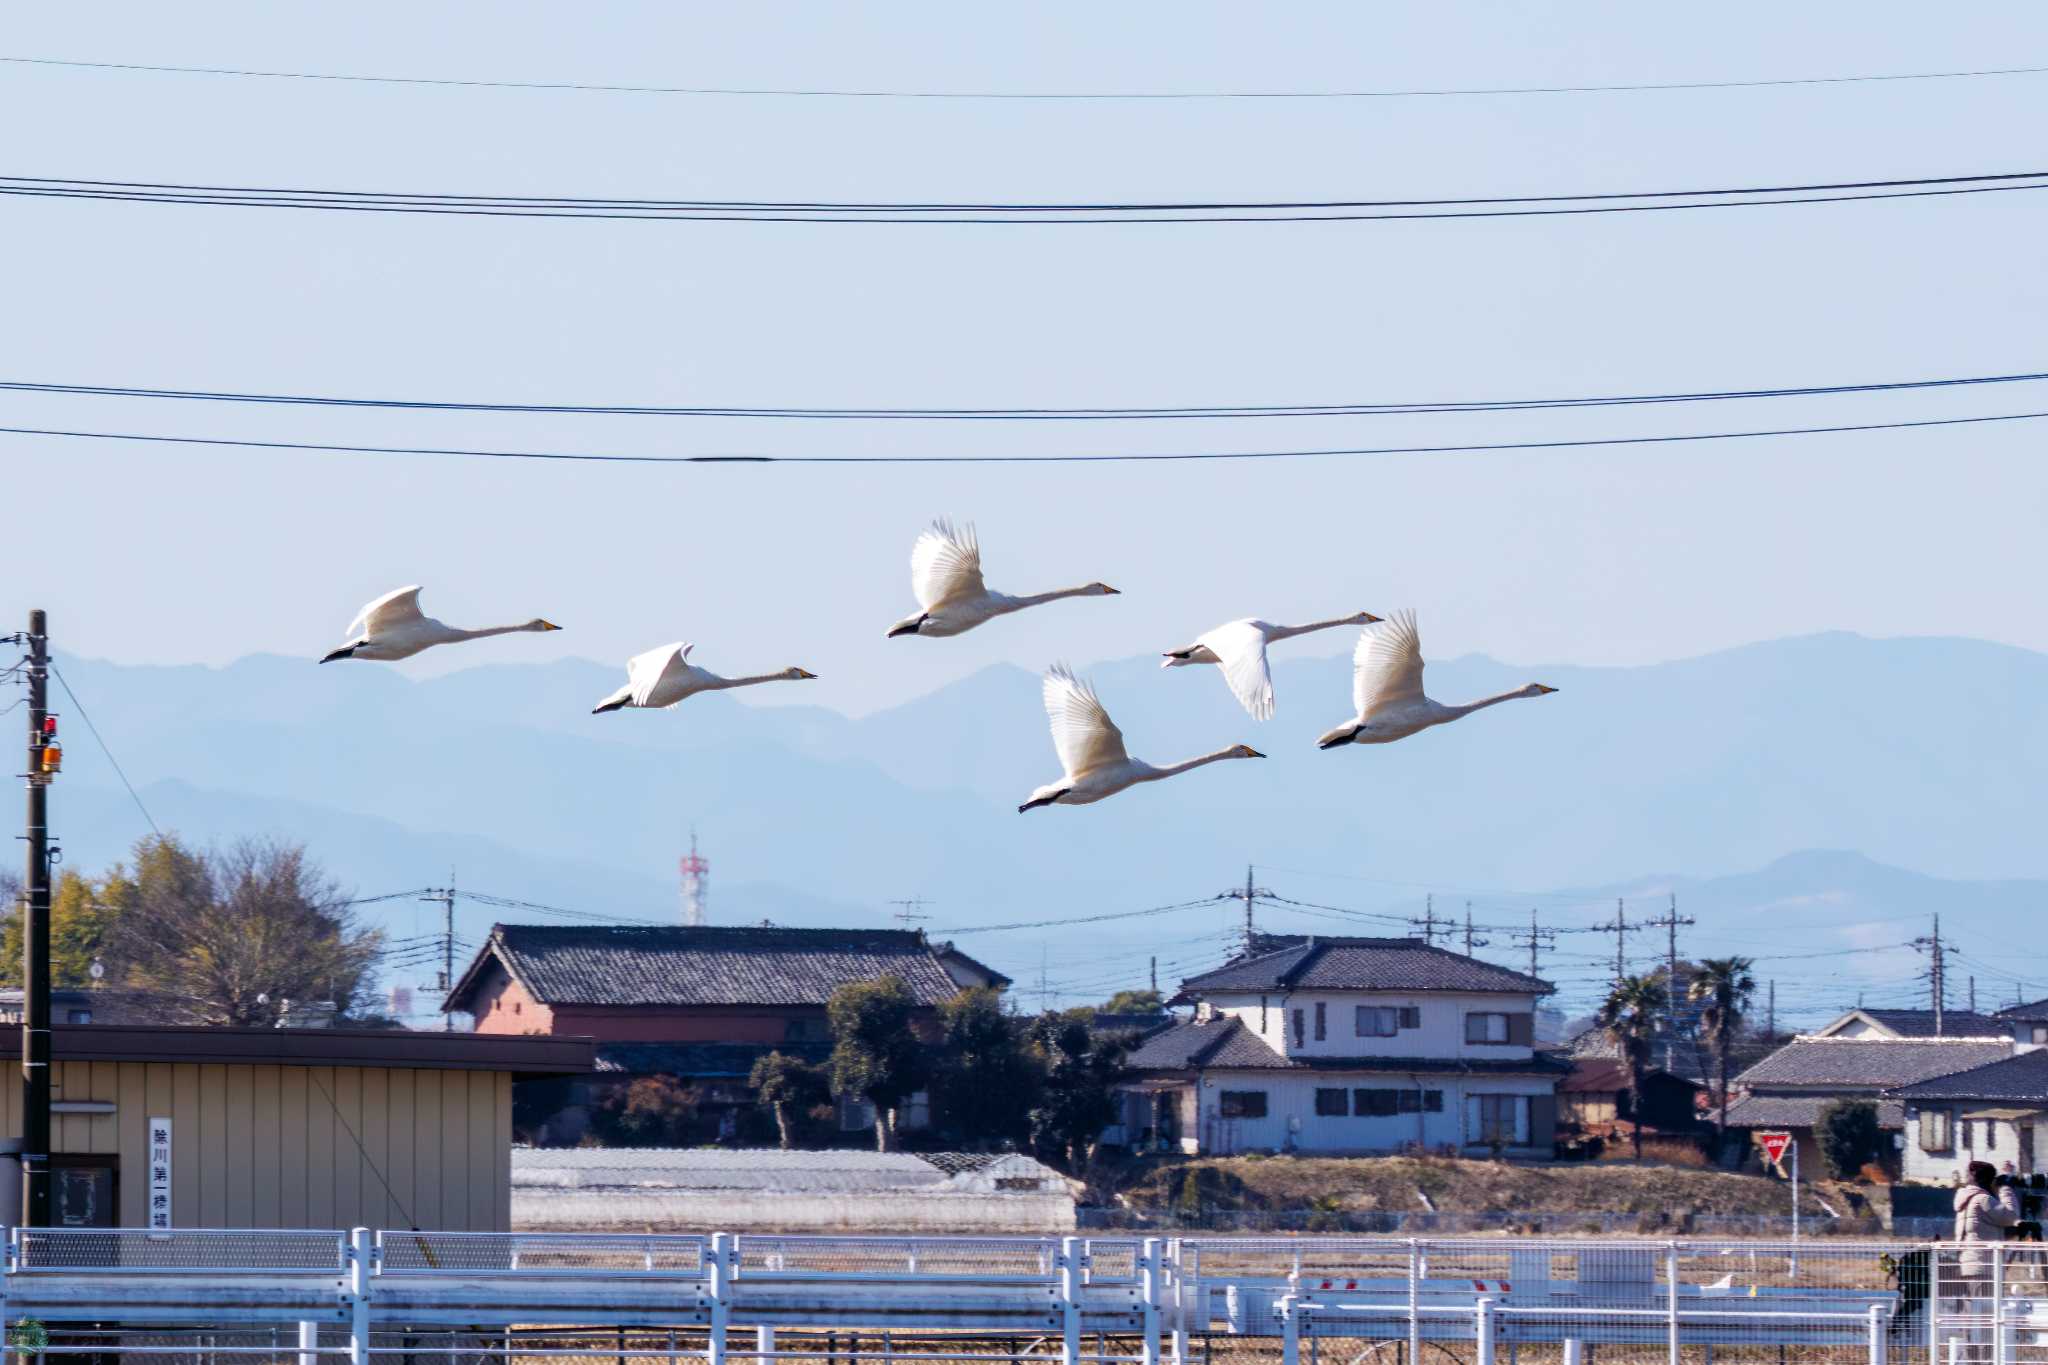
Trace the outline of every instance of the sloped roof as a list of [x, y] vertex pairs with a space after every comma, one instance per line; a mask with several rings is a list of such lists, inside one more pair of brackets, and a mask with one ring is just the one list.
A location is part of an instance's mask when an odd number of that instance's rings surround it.
[[1555, 989], [1550, 983], [1410, 938], [1307, 937], [1290, 940], [1281, 936], [1267, 936], [1257, 946], [1268, 949], [1183, 981], [1179, 999], [1183, 1001], [1206, 992], [1298, 990], [1451, 991], [1548, 994]]
[[2006, 1036], [2010, 1026], [1994, 1016], [1963, 1010], [1944, 1010], [1938, 1032], [1934, 1012], [1930, 1009], [1860, 1007], [1843, 1017], [1848, 1020], [1859, 1014], [1900, 1037], [1921, 1038], [1983, 1038]]
[[[1560, 1081], [1558, 1089], [1565, 1093], [1608, 1093], [1626, 1090], [1630, 1079], [1626, 1065], [1619, 1061], [1605, 1058], [1578, 1059], [1572, 1066], [1570, 1074]], [[1700, 1082], [1667, 1071], [1660, 1067], [1652, 1066], [1645, 1073], [1646, 1079], [1660, 1077], [1696, 1087]]]
[[1901, 1100], [2012, 1101], [2033, 1104], [2048, 1104], [2048, 1051], [2027, 1051], [1971, 1069], [1901, 1086], [1887, 1092], [1888, 1096]]
[[2012, 1006], [1998, 1012], [1998, 1018], [2031, 1022], [2048, 1021], [2048, 998], [2042, 999]]
[[823, 1005], [837, 987], [891, 975], [903, 980], [920, 1006], [936, 1006], [960, 989], [941, 963], [942, 955], [957, 958], [1006, 985], [1008, 980], [947, 945], [932, 945], [918, 931], [664, 926], [571, 926], [499, 924], [449, 996], [449, 1008], [463, 1010], [492, 960], [543, 1004], [604, 1006]]
[[2010, 1055], [2011, 1043], [1993, 1039], [1807, 1038], [1795, 1039], [1743, 1072], [1735, 1083], [1752, 1090], [1781, 1086], [1811, 1087], [1830, 1086], [1883, 1090], [1971, 1069]]
[[1133, 1070], [1161, 1071], [1206, 1069], [1290, 1070], [1344, 1072], [1458, 1074], [1550, 1074], [1568, 1071], [1568, 1063], [1541, 1052], [1528, 1060], [1435, 1058], [1391, 1056], [1286, 1056], [1279, 1053], [1233, 1016], [1205, 1022], [1181, 1023], [1149, 1037], [1126, 1057], [1126, 1065]]
[[[1820, 1110], [1836, 1097], [1820, 1095], [1798, 1095], [1794, 1096], [1749, 1096], [1734, 1103], [1729, 1110], [1728, 1123], [1731, 1128], [1812, 1128], [1818, 1123]], [[1879, 1098], [1875, 1100], [1880, 1128], [1891, 1130], [1904, 1127], [1904, 1105], [1895, 1100]]]

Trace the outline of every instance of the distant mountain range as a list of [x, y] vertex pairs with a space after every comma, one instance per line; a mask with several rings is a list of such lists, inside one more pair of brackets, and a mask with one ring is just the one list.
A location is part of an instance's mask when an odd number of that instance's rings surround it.
[[[517, 899], [650, 919], [676, 914], [675, 862], [694, 827], [713, 865], [712, 914], [724, 922], [881, 923], [897, 898], [924, 897], [933, 930], [1144, 908], [1213, 894], [1252, 862], [1283, 896], [1382, 914], [1419, 913], [1424, 889], [1442, 890], [1437, 909], [1474, 891], [1495, 919], [1528, 888], [1568, 888], [1536, 906], [1678, 891], [1702, 938], [1807, 926], [1835, 930], [1944, 909], [1985, 935], [2018, 932], [2047, 899], [2048, 845], [2038, 835], [2048, 786], [2048, 655], [1975, 641], [1822, 634], [1637, 668], [1511, 667], [1478, 656], [1430, 664], [1431, 694], [1453, 701], [1538, 679], [1561, 688], [1389, 746], [1316, 752], [1313, 738], [1349, 709], [1346, 659], [1277, 658], [1278, 718], [1261, 726], [1244, 716], [1209, 669], [1163, 671], [1141, 658], [1090, 670], [1135, 754], [1163, 762], [1243, 739], [1271, 755], [1263, 762], [1221, 765], [1087, 809], [1013, 810], [1034, 785], [1058, 775], [1032, 673], [996, 666], [889, 710], [857, 719], [809, 706], [751, 706], [732, 696], [700, 696], [672, 712], [587, 714], [620, 669], [585, 661], [483, 666], [418, 682], [384, 667], [253, 656], [226, 667], [134, 667], [63, 657], [60, 664], [159, 823], [202, 841], [265, 832], [300, 839], [363, 895], [447, 881]], [[54, 805], [69, 865], [96, 869], [147, 829], [81, 725], [66, 721], [68, 770]], [[1080, 931], [1111, 949], [1179, 944], [1184, 920], [1139, 920]], [[1022, 982], [1030, 965], [1002, 958], [1045, 935], [970, 941]], [[471, 906], [463, 932], [478, 935], [494, 914]], [[1685, 869], [1685, 876], [1634, 876], [1642, 868]]]

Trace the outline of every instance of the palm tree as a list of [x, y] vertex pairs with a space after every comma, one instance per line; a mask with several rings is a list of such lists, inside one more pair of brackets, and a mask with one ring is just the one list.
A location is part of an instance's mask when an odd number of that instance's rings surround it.
[[1736, 956], [1719, 959], [1706, 959], [1699, 962], [1688, 986], [1688, 1000], [1700, 1005], [1700, 1029], [1714, 1049], [1717, 1063], [1719, 1096], [1718, 1138], [1725, 1143], [1729, 1104], [1729, 1068], [1734, 1042], [1746, 1019], [1757, 985], [1751, 973], [1752, 959]]
[[1668, 1007], [1668, 994], [1660, 981], [1651, 976], [1626, 977], [1616, 983], [1595, 1015], [1596, 1023], [1616, 1047], [1628, 1069], [1634, 1155], [1640, 1161], [1642, 1154], [1642, 1093], [1653, 1042]]

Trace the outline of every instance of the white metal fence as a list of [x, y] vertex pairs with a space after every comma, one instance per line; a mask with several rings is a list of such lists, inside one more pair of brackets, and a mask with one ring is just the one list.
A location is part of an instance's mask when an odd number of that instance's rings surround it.
[[2036, 1246], [1882, 1242], [1360, 1237], [852, 1237], [303, 1230], [265, 1231], [16, 1229], [8, 1236], [0, 1306], [16, 1355], [178, 1358], [186, 1365], [225, 1365], [244, 1355], [294, 1365], [398, 1355], [409, 1365], [609, 1358], [621, 1365], [701, 1359], [705, 1365], [843, 1365], [946, 1360], [1165, 1365], [1515, 1365], [1725, 1365], [2048, 1365], [2048, 1254]]

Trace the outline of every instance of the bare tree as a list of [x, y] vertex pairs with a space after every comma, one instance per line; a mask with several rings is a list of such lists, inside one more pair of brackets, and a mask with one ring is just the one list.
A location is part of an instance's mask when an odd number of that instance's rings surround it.
[[193, 853], [170, 837], [138, 845], [128, 905], [110, 930], [108, 947], [130, 985], [152, 996], [168, 1021], [220, 1025], [265, 1025], [277, 1021], [286, 1002], [331, 1001], [345, 1014], [369, 980], [382, 948], [382, 933], [359, 925], [338, 886], [294, 844], [245, 840], [221, 850]]

